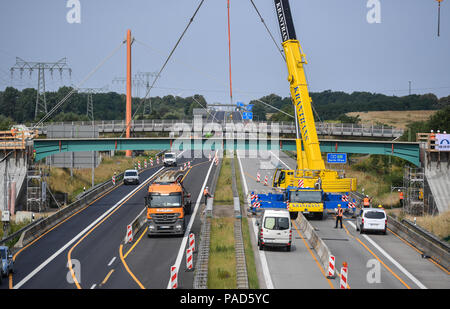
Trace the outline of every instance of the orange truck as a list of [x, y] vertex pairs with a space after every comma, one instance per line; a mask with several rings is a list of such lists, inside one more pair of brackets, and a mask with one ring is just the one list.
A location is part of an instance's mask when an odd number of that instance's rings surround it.
[[169, 170], [164, 173], [155, 180], [148, 188], [148, 194], [145, 199], [147, 210], [148, 236], [169, 234], [184, 235], [186, 227], [186, 215], [191, 213], [191, 204], [190, 195], [183, 186], [182, 181], [184, 175], [181, 171]]

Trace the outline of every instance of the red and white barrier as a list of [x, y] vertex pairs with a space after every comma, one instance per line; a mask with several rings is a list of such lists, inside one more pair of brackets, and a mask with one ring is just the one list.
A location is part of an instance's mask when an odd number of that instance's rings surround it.
[[178, 271], [176, 266], [171, 266], [170, 275], [170, 288], [172, 289], [176, 289], [178, 287], [177, 283]]
[[153, 168], [153, 160], [154, 159], [150, 158], [150, 164]]
[[347, 202], [348, 200], [348, 195], [344, 195], [346, 194], [342, 195], [341, 201], [342, 200], [343, 202]]
[[145, 158], [144, 163], [144, 167], [146, 170], [147, 166], [147, 161]]
[[260, 182], [260, 174], [258, 171], [256, 181], [259, 182]]
[[126, 243], [132, 242], [133, 240], [132, 225], [128, 225], [127, 228]]
[[290, 210], [289, 209], [289, 201], [286, 201], [286, 209]]
[[189, 249], [192, 249], [192, 251], [195, 251], [195, 237], [194, 233], [190, 233], [189, 236]]
[[116, 182], [115, 177], [115, 172], [114, 175], [112, 177], [112, 182], [115, 187]]
[[183, 170], [186, 170], [186, 163], [184, 163], [183, 166]]
[[189, 168], [191, 168], [191, 162], [189, 160], [187, 166]]
[[266, 174], [264, 181], [264, 186], [267, 186], [268, 184], [268, 177]]
[[142, 162], [138, 161], [138, 168], [140, 171], [141, 167], [141, 163]]
[[156, 164], [159, 165], [159, 157], [156, 157]]
[[193, 270], [193, 250], [190, 248], [189, 247], [186, 251], [186, 268], [189, 272], [189, 270]]
[[330, 255], [329, 259], [329, 263], [327, 275], [327, 278], [335, 278], [335, 257], [332, 255]]
[[219, 163], [219, 159], [216, 155], [215, 160], [215, 164], [217, 167]]
[[298, 187], [303, 188], [304, 186], [304, 180], [303, 179], [299, 179], [298, 183]]
[[341, 267], [340, 287], [342, 289], [348, 289], [348, 268], [346, 263], [344, 261], [343, 266], [344, 267]]
[[356, 208], [356, 203], [353, 202], [349, 202], [348, 205], [349, 208]]

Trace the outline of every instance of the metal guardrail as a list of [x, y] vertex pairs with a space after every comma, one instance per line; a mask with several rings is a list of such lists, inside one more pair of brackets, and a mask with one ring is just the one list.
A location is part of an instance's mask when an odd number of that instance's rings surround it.
[[[19, 231], [11, 235], [7, 238], [1, 241], [0, 243], [4, 243], [18, 236], [19, 232], [21, 233], [19, 240], [14, 247], [22, 247], [35, 239], [60, 222], [64, 220], [96, 199], [103, 193], [116, 186], [122, 181], [124, 172], [116, 176], [116, 183], [114, 186], [111, 179], [100, 184], [83, 193], [76, 201], [72, 203], [48, 217], [41, 220], [39, 220], [28, 225]], [[166, 151], [166, 150], [157, 153], [158, 156]]]
[[[399, 137], [403, 135], [404, 130], [382, 125], [382, 126], [359, 124], [333, 123], [316, 123], [317, 134], [322, 135], [374, 137]], [[131, 126], [133, 132], [165, 132], [180, 131], [186, 128], [192, 131], [195, 123], [191, 120], [133, 120]], [[278, 127], [280, 133], [287, 134], [295, 134], [295, 122], [252, 122], [260, 132], [270, 132]], [[100, 133], [122, 133], [126, 126], [125, 120], [111, 120], [109, 121], [95, 121], [94, 125], [98, 126]], [[47, 126], [52, 125], [72, 125], [83, 126], [87, 125], [92, 126], [92, 122], [79, 121], [77, 122], [45, 123], [37, 127], [40, 134], [46, 134]], [[228, 122], [224, 121], [213, 121], [224, 128]]]
[[441, 241], [438, 237], [424, 229], [410, 221], [404, 218], [401, 222], [409, 228], [413, 230], [418, 234], [422, 236], [436, 245], [440, 247], [444, 250], [450, 253], [450, 246], [448, 243]]

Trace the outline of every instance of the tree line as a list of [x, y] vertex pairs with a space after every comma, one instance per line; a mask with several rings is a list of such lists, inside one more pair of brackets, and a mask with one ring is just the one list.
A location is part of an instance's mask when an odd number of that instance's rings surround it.
[[[359, 122], [359, 117], [350, 117], [344, 114], [351, 112], [378, 111], [387, 110], [435, 110], [450, 106], [450, 96], [439, 99], [433, 94], [411, 95], [401, 97], [365, 92], [357, 92], [349, 93], [328, 90], [311, 94], [316, 120], [339, 120], [343, 122]], [[193, 119], [193, 108], [201, 108], [208, 103], [202, 95], [197, 94], [186, 98], [171, 95], [149, 98], [146, 103], [142, 103], [142, 99], [133, 98], [133, 116], [136, 112], [136, 119]], [[36, 89], [28, 88], [21, 90], [8, 86], [4, 91], [0, 91], [0, 128], [5, 129], [15, 123], [28, 123], [35, 122], [35, 105], [37, 93]], [[252, 100], [254, 119], [261, 121], [293, 121], [294, 110], [290, 97], [280, 97], [274, 93], [256, 100]], [[101, 120], [122, 120], [125, 116], [125, 95], [114, 92], [92, 94], [94, 107], [94, 119]], [[87, 94], [79, 93], [74, 93], [59, 109], [49, 121], [87, 121]], [[73, 89], [69, 87], [62, 87], [54, 92], [46, 92], [47, 110], [50, 110]], [[144, 114], [144, 104], [148, 105]], [[41, 118], [44, 114], [40, 114], [37, 118]], [[275, 107], [274, 109], [267, 105]]]

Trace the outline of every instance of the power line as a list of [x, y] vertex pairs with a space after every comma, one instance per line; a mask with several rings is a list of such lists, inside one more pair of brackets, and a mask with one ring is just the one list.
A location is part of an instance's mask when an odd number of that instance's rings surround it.
[[122, 136], [126, 129], [128, 129], [131, 124], [131, 122], [135, 117], [140, 108], [145, 100], [148, 96], [150, 92], [153, 87], [168, 63], [179, 44], [187, 31], [205, 0], [201, 0], [194, 13], [190, 19], [184, 30], [177, 41], [175, 45], [172, 49], [161, 68], [152, 83], [152, 84], [147, 91], [147, 92], [144, 98], [138, 106], [138, 107], [129, 122], [124, 129], [124, 130], [121, 135]]
[[52, 116], [55, 111], [70, 98], [71, 95], [75, 92], [89, 79], [90, 79], [93, 74], [101, 67], [115, 54], [124, 43], [125, 42], [121, 42], [117, 47], [98, 64], [80, 83], [74, 88], [59, 102], [45, 115], [34, 125], [33, 129], [39, 126], [45, 121]]

